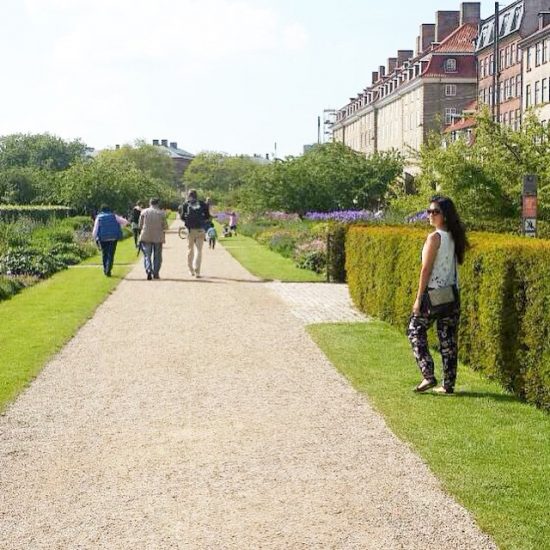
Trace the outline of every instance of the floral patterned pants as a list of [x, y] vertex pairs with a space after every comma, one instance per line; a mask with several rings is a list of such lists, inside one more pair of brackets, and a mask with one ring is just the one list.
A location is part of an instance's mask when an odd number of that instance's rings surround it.
[[454, 389], [457, 372], [457, 335], [460, 311], [459, 306], [446, 317], [436, 318], [426, 313], [419, 315], [413, 315], [410, 320], [407, 333], [418, 366], [425, 380], [435, 380], [434, 369], [434, 362], [429, 350], [427, 331], [435, 320], [439, 344], [439, 349], [442, 357], [443, 373], [443, 380], [442, 384], [445, 389]]

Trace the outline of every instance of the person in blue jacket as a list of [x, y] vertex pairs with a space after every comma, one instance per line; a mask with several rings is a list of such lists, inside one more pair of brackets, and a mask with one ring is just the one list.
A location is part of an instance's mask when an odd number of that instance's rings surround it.
[[95, 219], [92, 235], [101, 248], [104, 274], [109, 278], [111, 275], [118, 240], [122, 239], [122, 227], [128, 224], [127, 220], [113, 213], [107, 205], [102, 205], [98, 214]]

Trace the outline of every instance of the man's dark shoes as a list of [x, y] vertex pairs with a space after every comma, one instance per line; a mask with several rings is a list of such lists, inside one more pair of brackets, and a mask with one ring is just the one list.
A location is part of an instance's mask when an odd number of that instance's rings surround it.
[[147, 280], [152, 280], [153, 276], [152, 273], [148, 272], [147, 275]]
[[161, 278], [160, 277], [157, 273], [156, 275], [153, 275], [153, 278], [157, 280]]
[[414, 391], [418, 393], [421, 393], [427, 391], [427, 390], [436, 386], [437, 382], [435, 378], [431, 380], [423, 379], [421, 383], [417, 386], [416, 387]]

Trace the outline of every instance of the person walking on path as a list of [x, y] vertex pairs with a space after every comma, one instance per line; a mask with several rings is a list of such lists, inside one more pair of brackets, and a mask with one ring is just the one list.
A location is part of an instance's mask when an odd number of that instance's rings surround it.
[[423, 379], [415, 389], [416, 392], [423, 392], [437, 385], [434, 370], [434, 362], [429, 350], [427, 332], [432, 323], [436, 322], [438, 336], [443, 366], [443, 378], [442, 385], [434, 391], [443, 394], [453, 394], [457, 372], [457, 358], [458, 352], [457, 333], [460, 315], [460, 301], [459, 297], [457, 263], [462, 263], [468, 243], [464, 226], [460, 220], [454, 204], [450, 198], [435, 196], [432, 200], [428, 210], [429, 222], [435, 229], [427, 238], [422, 250], [422, 263], [417, 294], [407, 332], [417, 364], [420, 369]]
[[238, 234], [237, 233], [237, 227], [238, 217], [235, 211], [232, 211], [229, 215], [229, 228], [233, 234], [234, 235]]
[[165, 232], [168, 228], [166, 217], [166, 213], [160, 209], [158, 197], [150, 199], [150, 207], [142, 211], [139, 220], [139, 228], [141, 232], [139, 239], [144, 256], [144, 266], [148, 280], [155, 279], [160, 279], [159, 274], [162, 263], [162, 249], [165, 242]]
[[198, 200], [197, 190], [192, 189], [188, 191], [187, 200], [181, 207], [181, 218], [188, 230], [188, 267], [190, 275], [199, 278], [200, 276], [202, 257], [202, 249], [205, 239], [205, 227], [211, 218], [208, 205], [203, 201]]
[[98, 242], [102, 252], [102, 260], [104, 273], [107, 277], [111, 276], [112, 269], [118, 240], [122, 239], [122, 227], [127, 225], [128, 221], [124, 218], [113, 213], [107, 205], [102, 205], [99, 214], [96, 216], [92, 233], [94, 239]]
[[133, 207], [130, 218], [131, 226], [133, 234], [135, 246], [137, 248], [139, 248], [139, 233], [140, 235], [139, 222], [140, 217], [143, 207], [143, 203], [137, 202], [135, 206]]
[[207, 236], [210, 250], [211, 249], [215, 249], [216, 242], [217, 238], [217, 232], [213, 224], [208, 228], [207, 232]]

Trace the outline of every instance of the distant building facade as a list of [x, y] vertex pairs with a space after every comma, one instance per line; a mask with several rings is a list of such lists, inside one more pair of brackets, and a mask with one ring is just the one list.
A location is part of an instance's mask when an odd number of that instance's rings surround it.
[[538, 30], [518, 43], [521, 48], [523, 60], [523, 103], [522, 108], [523, 112], [534, 107], [540, 122], [550, 123], [550, 12], [539, 12], [538, 17]]
[[337, 112], [336, 120], [332, 127], [333, 139], [367, 155], [379, 151], [396, 149], [409, 158], [412, 149], [418, 149], [432, 130], [441, 130], [452, 122], [477, 97], [477, 77], [474, 44], [480, 19], [480, 2], [467, 2], [462, 4], [459, 11], [436, 11], [436, 24], [421, 24], [416, 50], [399, 50], [396, 57], [389, 58], [386, 65], [372, 73], [372, 83]]
[[174, 165], [174, 181], [177, 185], [181, 185], [182, 181], [182, 176], [189, 165], [194, 158], [194, 155], [182, 149], [178, 148], [177, 142], [170, 142], [165, 139], [159, 140], [155, 138], [152, 142], [153, 146], [159, 147], [169, 155]]
[[[478, 98], [480, 107], [485, 104], [492, 110], [495, 120], [516, 130], [520, 128], [522, 113], [522, 97], [523, 85], [521, 40], [537, 31], [538, 27], [538, 14], [542, 11], [550, 10], [550, 0], [519, 0], [499, 10], [498, 27], [494, 15], [482, 22], [476, 42], [476, 52], [478, 63]], [[498, 36], [498, 52], [495, 58], [495, 36]]]

